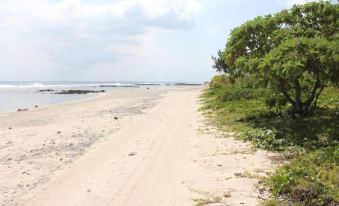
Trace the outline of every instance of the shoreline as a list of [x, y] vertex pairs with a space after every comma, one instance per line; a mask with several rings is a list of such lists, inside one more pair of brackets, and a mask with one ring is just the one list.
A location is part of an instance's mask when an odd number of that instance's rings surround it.
[[[19, 112], [35, 111], [39, 109], [43, 109], [51, 107], [55, 107], [69, 104], [85, 102], [86, 101], [90, 101], [99, 98], [104, 97], [108, 95], [111, 95], [112, 93], [118, 91], [116, 90], [110, 90], [100, 93], [78, 94], [83, 96], [84, 97], [80, 99], [66, 100], [62, 102], [56, 103], [45, 104], [41, 105], [36, 105], [39, 107], [29, 107], [17, 108], [16, 110], [8, 111], [0, 111], [0, 117], [4, 116], [2, 115], [7, 115], [18, 112], [17, 109], [29, 109], [26, 111], [21, 111]], [[121, 87], [120, 88], [116, 88], [116, 89], [123, 90], [128, 89], [126, 90], [133, 89], [138, 89], [140, 88]], [[72, 94], [61, 94], [64, 95], [74, 95]], [[61, 95], [59, 94], [52, 94], [55, 95]]]
[[[180, 88], [199, 87], [199, 85], [184, 85], [186, 86], [179, 85], [175, 86], [161, 85], [154, 85], [142, 84], [144, 85], [140, 85], [137, 87], [109, 87], [105, 89], [104, 88], [105, 92], [98, 93], [78, 94], [59, 94], [49, 93], [46, 95], [64, 95], [64, 97], [68, 97], [77, 96], [81, 98], [77, 99], [69, 99], [61, 100], [61, 102], [51, 103], [45, 103], [39, 104], [37, 103], [33, 105], [24, 106], [20, 106], [16, 107], [13, 109], [4, 110], [0, 110], [0, 117], [8, 114], [18, 112], [17, 110], [20, 109], [36, 110], [40, 108], [45, 108], [51, 106], [63, 105], [63, 104], [80, 102], [85, 101], [86, 101], [100, 97], [102, 95], [108, 95], [113, 92], [120, 91], [118, 90], [149, 89], [158, 89], [169, 90], [173, 89]], [[90, 88], [85, 87], [78, 89], [81, 90], [87, 90]], [[72, 88], [67, 88], [64, 90], [72, 90], [73, 86]], [[37, 94], [40, 93], [36, 91], [33, 93]], [[36, 109], [35, 105], [39, 106]], [[46, 94], [42, 94], [40, 95], [44, 95]], [[95, 91], [97, 90], [92, 90]]]

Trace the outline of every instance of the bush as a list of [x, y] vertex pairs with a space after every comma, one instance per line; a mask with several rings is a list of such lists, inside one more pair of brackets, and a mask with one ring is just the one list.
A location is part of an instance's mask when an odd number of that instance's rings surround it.
[[339, 205], [339, 192], [337, 189], [339, 186], [339, 146], [335, 147], [325, 148], [311, 152], [304, 152], [298, 155], [291, 162], [277, 170], [273, 175], [268, 182], [271, 191], [274, 196], [276, 201], [282, 197], [289, 200], [290, 203], [305, 206], [330, 206]]
[[252, 92], [250, 90], [242, 89], [243, 90], [237, 89], [239, 90], [235, 90], [227, 91], [221, 98], [221, 100], [222, 102], [231, 101], [242, 99], [247, 99], [247, 100], [256, 98], [256, 95]]
[[224, 86], [228, 83], [229, 83], [228, 79], [226, 75], [215, 75], [211, 80], [209, 84], [209, 87], [212, 89], [219, 88]]
[[260, 88], [255, 89], [238, 87], [235, 85], [232, 86], [234, 87], [225, 88], [224, 90], [224, 94], [220, 97], [220, 101], [223, 102], [233, 101], [238, 100], [245, 100], [258, 99], [265, 96], [269, 93], [270, 93], [269, 90], [265, 89], [258, 89]]

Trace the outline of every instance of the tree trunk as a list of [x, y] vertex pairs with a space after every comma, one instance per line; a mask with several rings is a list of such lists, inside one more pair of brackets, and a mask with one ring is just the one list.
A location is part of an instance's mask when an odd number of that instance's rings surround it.
[[[320, 85], [320, 80], [317, 78], [316, 82], [313, 85], [308, 98], [305, 102], [302, 102], [301, 97], [301, 88], [299, 80], [297, 79], [294, 81], [295, 99], [292, 99], [289, 95], [287, 91], [282, 87], [280, 87], [280, 90], [287, 100], [292, 106], [292, 109], [291, 114], [294, 118], [296, 114], [303, 115], [307, 115], [311, 113], [316, 106], [318, 98], [324, 88], [324, 87]], [[317, 91], [320, 87], [320, 90], [317, 94]]]
[[320, 85], [320, 81], [317, 77], [317, 79], [312, 88], [308, 98], [305, 102], [303, 108], [303, 114], [309, 114], [314, 108], [316, 104], [316, 102], [319, 96], [322, 91], [321, 89], [318, 96], [316, 92]]
[[301, 98], [301, 87], [298, 79], [295, 79], [294, 83], [295, 89], [295, 110], [297, 114], [299, 114], [303, 113], [303, 104]]

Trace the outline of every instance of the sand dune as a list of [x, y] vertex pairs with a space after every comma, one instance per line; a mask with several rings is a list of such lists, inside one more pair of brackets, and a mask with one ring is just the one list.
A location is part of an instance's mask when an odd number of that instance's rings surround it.
[[173, 205], [177, 206], [196, 205], [257, 205], [259, 192], [254, 186], [258, 181], [255, 176], [271, 169], [272, 165], [266, 152], [258, 150], [254, 151], [251, 146], [234, 139], [231, 134], [222, 134], [206, 126], [202, 117], [198, 110], [199, 106], [198, 97], [203, 87], [187, 87], [172, 89], [127, 89], [119, 92], [100, 95], [95, 99], [37, 109], [20, 113], [11, 113], [0, 116], [0, 205], [27, 205], [84, 206], [89, 205], [146, 206]]

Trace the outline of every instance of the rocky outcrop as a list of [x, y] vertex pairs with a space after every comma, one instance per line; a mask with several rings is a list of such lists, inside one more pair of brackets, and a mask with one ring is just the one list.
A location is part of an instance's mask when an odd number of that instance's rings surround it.
[[81, 94], [96, 93], [102, 93], [106, 91], [104, 90], [98, 90], [100, 91], [94, 90], [61, 90], [63, 91], [59, 91], [54, 94]]

